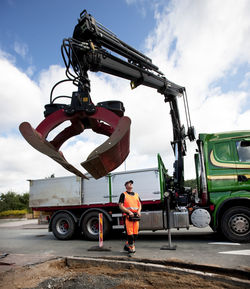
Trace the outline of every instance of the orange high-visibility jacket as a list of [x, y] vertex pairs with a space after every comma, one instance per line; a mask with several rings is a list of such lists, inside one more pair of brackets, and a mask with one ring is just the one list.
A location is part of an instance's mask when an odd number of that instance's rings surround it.
[[[126, 192], [124, 192], [125, 197], [124, 202], [124, 204], [123, 204], [125, 208], [133, 212], [137, 212], [140, 206], [140, 201], [138, 193], [134, 193], [134, 195], [133, 196], [129, 194]], [[126, 215], [125, 213], [124, 215]]]

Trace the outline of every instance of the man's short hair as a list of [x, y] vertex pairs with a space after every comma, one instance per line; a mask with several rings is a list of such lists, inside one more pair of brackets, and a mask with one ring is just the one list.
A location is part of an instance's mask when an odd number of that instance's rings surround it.
[[128, 180], [130, 181], [126, 181], [124, 185], [125, 185], [125, 188], [128, 183], [129, 183], [133, 184], [133, 180]]

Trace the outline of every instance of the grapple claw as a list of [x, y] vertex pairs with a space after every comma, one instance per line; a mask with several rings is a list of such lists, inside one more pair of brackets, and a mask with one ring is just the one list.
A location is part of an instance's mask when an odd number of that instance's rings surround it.
[[[70, 138], [83, 132], [85, 128], [92, 128], [93, 131], [97, 133], [109, 136], [108, 140], [106, 141], [92, 152], [88, 157], [86, 161], [81, 164], [93, 177], [97, 179], [106, 175], [111, 171], [118, 167], [126, 158], [129, 152], [129, 144], [130, 128], [131, 120], [127, 117], [121, 116], [103, 107], [96, 107], [96, 112], [90, 115], [83, 111], [79, 111], [70, 116], [62, 109], [57, 110], [47, 116], [39, 125], [36, 129], [33, 129], [27, 121], [20, 124], [19, 129], [21, 133], [28, 143], [40, 152], [50, 157], [69, 171], [80, 177], [87, 178], [86, 176], [73, 166], [69, 164], [59, 149], [64, 142]], [[71, 121], [71, 125], [59, 133], [53, 140], [49, 141], [46, 139], [49, 133], [60, 124], [67, 120]]]
[[97, 179], [108, 174], [108, 173], [116, 168], [125, 160], [129, 153], [130, 126], [131, 122], [128, 117], [122, 117], [119, 122], [112, 135], [103, 144], [98, 147], [88, 156], [87, 160], [81, 163], [81, 164], [93, 177]]
[[88, 179], [86, 176], [73, 166], [67, 162], [63, 155], [60, 151], [56, 150], [54, 146], [49, 142], [45, 139], [42, 138], [41, 134], [31, 127], [31, 126], [28, 122], [24, 122], [20, 124], [19, 129], [21, 133], [28, 143], [40, 152], [48, 156], [61, 165], [66, 169], [74, 174], [83, 178]]

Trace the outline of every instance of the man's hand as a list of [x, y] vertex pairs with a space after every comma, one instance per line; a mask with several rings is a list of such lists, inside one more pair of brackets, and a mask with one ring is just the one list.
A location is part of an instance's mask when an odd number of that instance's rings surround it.
[[133, 217], [134, 215], [134, 213], [130, 211], [129, 210], [129, 214], [128, 212], [129, 216]]

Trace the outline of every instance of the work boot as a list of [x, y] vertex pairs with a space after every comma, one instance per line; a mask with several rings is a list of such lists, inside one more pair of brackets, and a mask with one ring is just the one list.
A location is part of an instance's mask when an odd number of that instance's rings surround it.
[[129, 248], [128, 252], [131, 253], [135, 253], [136, 251], [135, 250], [135, 246], [133, 245], [131, 246], [129, 246]]
[[129, 246], [128, 242], [126, 242], [124, 248], [125, 251], [129, 251]]

